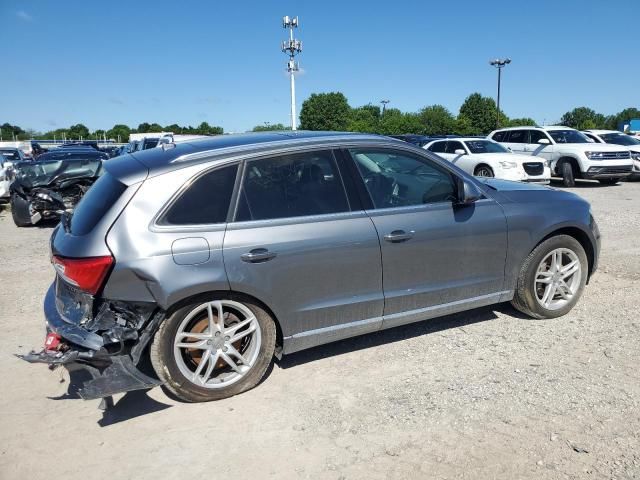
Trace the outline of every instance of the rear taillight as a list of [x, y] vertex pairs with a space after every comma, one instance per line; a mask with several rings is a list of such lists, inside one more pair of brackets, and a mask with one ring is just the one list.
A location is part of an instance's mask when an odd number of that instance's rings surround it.
[[57, 272], [64, 280], [82, 290], [94, 295], [99, 291], [111, 268], [114, 263], [113, 257], [109, 256], [82, 258], [68, 258], [53, 256], [52, 261], [54, 267]]

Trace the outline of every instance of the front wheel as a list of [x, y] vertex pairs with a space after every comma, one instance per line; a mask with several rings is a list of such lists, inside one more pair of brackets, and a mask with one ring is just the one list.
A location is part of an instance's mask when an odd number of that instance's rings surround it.
[[563, 185], [566, 187], [575, 187], [575, 176], [572, 164], [566, 161], [561, 164], [561, 170]]
[[18, 195], [12, 193], [10, 201], [12, 216], [15, 225], [19, 227], [24, 227], [32, 225], [31, 218], [29, 210], [29, 202]]
[[275, 348], [276, 332], [274, 320], [262, 307], [250, 301], [227, 298], [205, 298], [179, 309], [164, 321], [154, 338], [150, 351], [152, 364], [159, 378], [165, 382], [165, 387], [178, 398], [190, 402], [200, 402], [227, 398], [253, 388], [263, 377], [273, 358]]
[[480, 165], [475, 169], [474, 174], [475, 176], [482, 177], [495, 177], [493, 170], [488, 166], [484, 165]]
[[536, 247], [529, 255], [523, 263], [517, 282], [515, 294], [512, 303], [515, 308], [528, 315], [535, 318], [555, 318], [567, 314], [576, 304], [583, 292], [588, 273], [588, 261], [583, 246], [574, 238], [567, 235], [557, 235], [546, 240]]

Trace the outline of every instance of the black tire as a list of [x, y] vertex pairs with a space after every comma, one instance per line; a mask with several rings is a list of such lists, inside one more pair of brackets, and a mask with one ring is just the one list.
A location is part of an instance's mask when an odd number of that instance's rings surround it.
[[575, 175], [573, 167], [571, 163], [567, 161], [562, 163], [560, 171], [562, 178], [563, 185], [566, 187], [575, 187]]
[[29, 202], [17, 195], [13, 194], [10, 200], [12, 216], [14, 223], [17, 227], [24, 227], [32, 225], [31, 218], [29, 212]]
[[618, 178], [605, 178], [607, 179], [602, 179], [598, 180], [600, 184], [607, 185], [615, 185], [620, 182], [620, 179]]
[[493, 171], [490, 166], [484, 165], [478, 165], [474, 171], [474, 176], [487, 177], [491, 178], [496, 176], [495, 175]]
[[[557, 235], [546, 240], [537, 246], [528, 256], [523, 263], [518, 277], [512, 305], [518, 310], [527, 315], [537, 319], [550, 318], [556, 318], [567, 314], [575, 305], [581, 296], [587, 280], [589, 266], [587, 256], [581, 244], [573, 237], [566, 235]], [[572, 250], [577, 256], [581, 265], [581, 276], [578, 290], [566, 306], [556, 310], [552, 310], [545, 308], [538, 302], [535, 290], [535, 279], [538, 267], [549, 253], [557, 248], [564, 248]]]
[[[150, 358], [154, 369], [159, 378], [165, 382], [164, 387], [177, 398], [187, 402], [201, 402], [224, 399], [246, 391], [256, 386], [262, 379], [273, 360], [276, 340], [276, 329], [274, 320], [259, 304], [247, 299], [228, 296], [220, 297], [207, 296], [196, 299], [191, 303], [179, 309], [164, 321], [155, 335], [150, 347]], [[217, 300], [231, 300], [242, 304], [250, 310], [256, 318], [260, 329], [261, 341], [258, 357], [252, 367], [242, 378], [226, 387], [212, 389], [197, 385], [184, 375], [179, 368], [175, 358], [173, 346], [174, 339], [182, 322], [188, 314], [202, 304]]]

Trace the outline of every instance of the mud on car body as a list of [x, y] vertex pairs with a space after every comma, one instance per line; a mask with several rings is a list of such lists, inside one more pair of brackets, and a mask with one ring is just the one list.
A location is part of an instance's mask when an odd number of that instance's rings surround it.
[[[46, 159], [21, 163], [15, 173], [15, 178], [10, 187], [10, 199], [14, 223], [18, 226], [34, 225], [42, 220], [59, 218], [65, 212], [71, 212], [90, 187], [102, 173], [102, 161], [107, 155], [88, 153], [84, 154], [75, 153], [66, 155], [58, 159]], [[50, 155], [45, 153], [41, 158]]]
[[[505, 301], [535, 318], [554, 318], [566, 314], [576, 304], [598, 261], [599, 234], [588, 203], [571, 193], [540, 186], [491, 179], [479, 180], [427, 151], [400, 141], [379, 136], [325, 132], [276, 132], [219, 137], [176, 143], [120, 156], [104, 164], [105, 171], [71, 214], [65, 213], [51, 236], [50, 249], [56, 278], [46, 294], [44, 306], [48, 333], [44, 350], [23, 356], [29, 362], [86, 369], [94, 376], [80, 388], [80, 397], [91, 399], [161, 384], [184, 401], [204, 401], [229, 397], [257, 386], [275, 357], [344, 338]], [[143, 374], [141, 363], [148, 355], [156, 375]]]

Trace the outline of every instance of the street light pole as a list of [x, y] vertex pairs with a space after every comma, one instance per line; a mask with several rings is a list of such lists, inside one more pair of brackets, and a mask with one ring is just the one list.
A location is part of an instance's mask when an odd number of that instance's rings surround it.
[[391, 102], [389, 101], [391, 100], [386, 99], [385, 100], [381, 100], [380, 102], [382, 105], [382, 109], [381, 116], [385, 116], [384, 115], [386, 109], [386, 105]]
[[500, 104], [501, 82], [501, 70], [507, 65], [511, 63], [511, 59], [508, 58], [504, 59], [497, 59], [490, 61], [490, 65], [494, 66], [498, 71], [497, 97], [496, 125], [496, 129], [500, 127]]
[[283, 28], [288, 28], [290, 35], [288, 40], [282, 42], [282, 52], [289, 55], [289, 60], [287, 64], [287, 70], [290, 75], [291, 109], [291, 128], [294, 132], [297, 128], [296, 124], [297, 120], [296, 116], [295, 93], [295, 82], [294, 73], [299, 71], [299, 64], [295, 60], [295, 55], [302, 52], [302, 43], [298, 40], [294, 39], [293, 29], [298, 27], [299, 24], [298, 17], [283, 16]]

